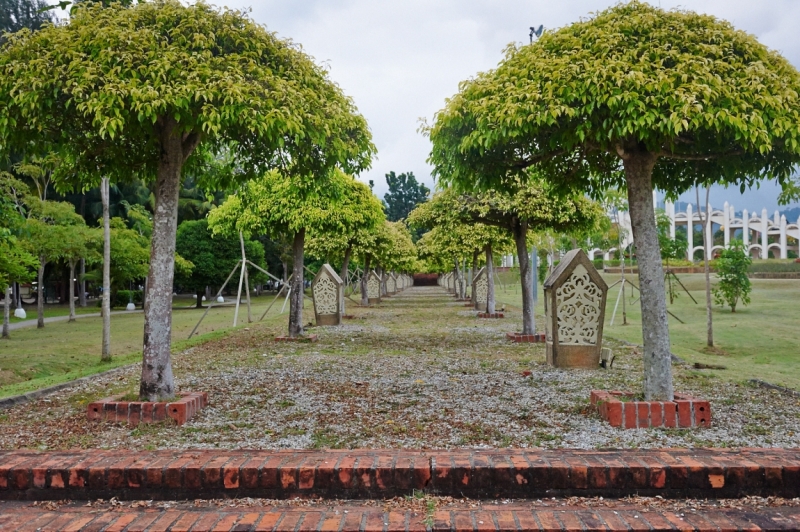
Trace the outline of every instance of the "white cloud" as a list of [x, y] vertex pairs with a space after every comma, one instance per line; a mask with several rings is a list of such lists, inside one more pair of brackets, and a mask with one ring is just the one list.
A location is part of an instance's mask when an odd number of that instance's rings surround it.
[[[556, 28], [615, 4], [616, 0], [310, 0], [228, 0], [227, 5], [238, 8], [252, 6], [252, 18], [272, 30], [301, 43], [306, 51], [330, 68], [330, 75], [356, 103], [370, 124], [379, 153], [372, 169], [360, 177], [365, 180], [373, 179], [380, 196], [385, 189], [384, 174], [392, 170], [399, 172], [410, 171], [430, 185], [430, 170], [425, 161], [429, 151], [429, 142], [416, 131], [420, 116], [429, 119], [458, 88], [458, 83], [494, 66], [501, 60], [503, 48], [511, 42], [528, 42], [528, 26], [543, 24], [549, 28]], [[781, 52], [795, 65], [800, 65], [800, 45], [796, 25], [800, 17], [800, 2], [793, 0], [769, 0], [757, 2], [752, 0], [650, 0], [667, 8], [677, 7], [708, 13], [730, 21], [734, 26], [757, 36], [763, 43]]]

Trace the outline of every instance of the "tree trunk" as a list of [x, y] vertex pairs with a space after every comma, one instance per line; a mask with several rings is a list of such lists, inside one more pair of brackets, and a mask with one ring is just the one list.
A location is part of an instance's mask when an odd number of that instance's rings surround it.
[[144, 310], [145, 317], [142, 374], [140, 389], [141, 400], [153, 401], [174, 396], [174, 380], [170, 358], [172, 296], [174, 276], [174, 259], [176, 243], [177, 216], [182, 164], [188, 155], [182, 144], [181, 136], [172, 122], [167, 119], [167, 125], [161, 125], [161, 152], [155, 186], [155, 203], [150, 261]]
[[12, 295], [12, 289], [10, 285], [5, 289], [3, 310], [3, 314], [2, 339], [9, 339], [10, 308]]
[[470, 301], [473, 308], [475, 308], [477, 304], [476, 298], [475, 285], [475, 279], [478, 269], [478, 262], [479, 252], [474, 250], [472, 258], [472, 273], [471, 294]]
[[203, 308], [202, 301], [202, 297], [204, 296], [205, 290], [203, 289], [197, 289], [196, 292], [196, 308], [198, 309]]
[[110, 255], [111, 251], [110, 232], [110, 223], [109, 204], [110, 200], [109, 179], [105, 176], [101, 181], [101, 195], [103, 215], [103, 233], [104, 239], [103, 262], [102, 320], [102, 342], [101, 361], [111, 361], [110, 335], [111, 288], [110, 273]]
[[361, 307], [367, 307], [369, 304], [367, 283], [370, 270], [371, 255], [366, 254], [364, 258], [364, 271], [360, 280], [361, 302]]
[[46, 261], [46, 256], [39, 256], [40, 266], [38, 270], [37, 287], [38, 285], [37, 300], [37, 328], [44, 328], [44, 276]]
[[79, 306], [83, 308], [87, 306], [86, 292], [85, 269], [85, 259], [81, 257], [80, 262], [80, 280], [78, 285], [80, 290], [79, 299]]
[[491, 244], [486, 246], [485, 250], [486, 256], [487, 293], [487, 301], [486, 312], [489, 314], [494, 314], [496, 310], [494, 277], [493, 262], [493, 253]]
[[697, 210], [700, 215], [703, 228], [703, 243], [705, 286], [707, 325], [707, 347], [714, 347], [713, 333], [712, 302], [709, 257], [713, 242], [709, 242], [710, 225], [711, 221], [710, 213], [708, 208], [709, 204], [710, 186], [706, 186], [706, 210], [704, 216], [699, 203], [699, 190], [696, 186], [697, 204]]
[[531, 267], [531, 263], [527, 247], [527, 241], [528, 221], [517, 221], [514, 225], [513, 235], [516, 245], [520, 271], [522, 303], [522, 317], [523, 325], [522, 334], [527, 335], [535, 334], [536, 327], [535, 322], [533, 295], [533, 285], [534, 279]]
[[303, 335], [304, 331], [302, 322], [303, 318], [304, 288], [304, 245], [305, 229], [302, 229], [294, 235], [293, 244], [293, 263], [292, 282], [290, 298], [290, 303], [289, 336], [293, 338]]
[[69, 302], [69, 317], [68, 321], [72, 322], [76, 320], [75, 313], [75, 304], [74, 299], [75, 283], [74, 278], [76, 262], [77, 261], [71, 260], [69, 262], [69, 290], [68, 294]]
[[381, 296], [387, 296], [387, 290], [384, 273], [383, 267], [379, 264], [376, 269], [376, 273], [378, 274], [379, 278], [379, 283], [380, 289], [379, 291]]
[[641, 297], [640, 301], [642, 317], [644, 376], [644, 389], [645, 399], [649, 401], [673, 400], [673, 389], [669, 331], [667, 317], [665, 286], [659, 246], [653, 201], [652, 172], [657, 157], [647, 152], [634, 152], [623, 158], [628, 193], [629, 207], [637, 256]]
[[347, 247], [345, 252], [340, 276], [343, 282], [345, 287], [347, 286], [348, 282], [347, 280], [349, 267], [349, 263], [351, 258], [352, 250], [352, 244]]

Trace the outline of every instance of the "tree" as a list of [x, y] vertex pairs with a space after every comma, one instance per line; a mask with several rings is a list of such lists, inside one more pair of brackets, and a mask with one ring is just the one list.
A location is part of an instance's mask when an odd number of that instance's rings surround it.
[[34, 198], [28, 203], [29, 215], [23, 230], [24, 237], [23, 244], [30, 253], [38, 258], [39, 264], [37, 279], [37, 328], [44, 328], [44, 302], [45, 298], [44, 275], [46, 263], [61, 259], [65, 252], [64, 243], [69, 240], [68, 235], [74, 231], [76, 226], [85, 226], [84, 219], [74, 212], [74, 208], [71, 204], [64, 202], [44, 201]]
[[267, 168], [282, 166], [289, 173], [311, 179], [338, 164], [350, 172], [367, 168], [374, 150], [364, 118], [356, 113], [353, 103], [301, 49], [252, 22], [242, 11], [218, 10], [204, 3], [186, 6], [174, 0], [124, 4], [80, 4], [71, 11], [70, 23], [12, 35], [0, 50], [0, 146], [5, 150], [38, 148], [59, 153], [66, 162], [59, 187], [88, 189], [105, 176], [116, 182], [130, 181], [135, 175], [155, 181], [154, 229], [145, 303], [145, 324], [140, 397], [149, 401], [175, 395], [170, 355], [171, 303], [179, 194], [183, 170], [202, 166], [206, 161], [226, 158], [228, 173], [211, 175], [219, 181], [240, 182], [262, 174]]
[[736, 312], [736, 306], [740, 300], [745, 306], [750, 303], [751, 284], [747, 272], [752, 260], [745, 251], [741, 241], [734, 241], [730, 247], [723, 250], [715, 263], [717, 276], [719, 280], [714, 289], [715, 302], [720, 305], [728, 304], [731, 308], [731, 312]]
[[[178, 228], [176, 243], [176, 251], [184, 258], [190, 261], [195, 267], [186, 275], [176, 275], [176, 282], [183, 287], [194, 290], [197, 295], [197, 308], [202, 308], [202, 299], [207, 286], [221, 286], [242, 257], [241, 246], [238, 236], [218, 236], [213, 238], [207, 220], [184, 221]], [[244, 241], [246, 257], [251, 261], [264, 268], [264, 246], [259, 242], [248, 239]]]
[[267, 172], [262, 178], [248, 182], [234, 195], [230, 196], [221, 206], [212, 210], [207, 219], [213, 235], [238, 235], [240, 231], [246, 235], [267, 235], [278, 238], [282, 235], [291, 235], [293, 262], [288, 333], [291, 338], [304, 335], [302, 317], [304, 290], [304, 272], [305, 240], [307, 234], [336, 234], [353, 229], [346, 217], [347, 213], [354, 214], [354, 210], [344, 207], [350, 203], [348, 195], [353, 193], [355, 179], [338, 169], [331, 172], [327, 179], [309, 180], [295, 176], [286, 176], [277, 171]]
[[347, 181], [347, 190], [339, 201], [339, 214], [342, 220], [342, 230], [333, 233], [313, 231], [309, 233], [308, 252], [313, 255], [324, 259], [328, 262], [333, 258], [341, 261], [340, 277], [347, 284], [350, 261], [354, 253], [359, 253], [361, 249], [370, 245], [374, 239], [375, 231], [386, 219], [381, 202], [367, 185], [357, 180]]
[[93, 252], [92, 247], [92, 243], [99, 240], [98, 230], [88, 227], [84, 224], [76, 224], [65, 227], [61, 234], [61, 249], [60, 256], [66, 262], [69, 269], [69, 291], [68, 295], [69, 303], [69, 322], [75, 321], [75, 291], [76, 267], [82, 258], [90, 262], [99, 260], [99, 254]]
[[699, 202], [700, 198], [699, 188], [695, 188], [697, 199], [697, 210], [703, 229], [702, 234], [705, 287], [707, 326], [707, 347], [714, 347], [713, 335], [712, 292], [710, 278], [710, 267], [709, 263], [713, 242], [709, 236], [711, 232], [711, 212], [709, 199], [710, 191], [710, 185], [706, 185], [706, 202], [702, 209]]
[[545, 34], [532, 45], [510, 46], [501, 65], [462, 84], [461, 89], [437, 115], [430, 134], [433, 145], [431, 157], [435, 174], [450, 182], [481, 186], [499, 186], [511, 175], [520, 175], [525, 168], [535, 167], [561, 190], [584, 190], [598, 196], [610, 186], [626, 184], [639, 268], [644, 348], [644, 390], [647, 400], [673, 399], [670, 347], [663, 276], [657, 237], [652, 192], [656, 188], [674, 196], [694, 186], [714, 183], [739, 184], [742, 189], [765, 177], [785, 182], [800, 159], [800, 74], [786, 59], [757, 42], [755, 38], [713, 17], [685, 11], [666, 11], [636, 1], [616, 6], [566, 27]]
[[25, 28], [32, 30], [37, 30], [44, 24], [52, 21], [52, 14], [48, 11], [44, 11], [48, 6], [47, 2], [43, 0], [0, 0], [0, 44], [3, 40], [3, 33], [13, 33]]
[[36, 258], [24, 249], [17, 237], [26, 222], [21, 210], [22, 204], [18, 202], [18, 193], [26, 189], [25, 184], [15, 179], [9, 174], [0, 171], [0, 286], [3, 290], [3, 319], [2, 338], [9, 338], [9, 330], [11, 290], [11, 282], [23, 282], [33, 278], [35, 269], [38, 265]]
[[393, 222], [406, 219], [409, 213], [418, 205], [428, 200], [428, 196], [431, 191], [423, 184], [418, 182], [412, 172], [404, 173], [396, 175], [394, 171], [390, 171], [385, 177], [389, 190], [384, 196], [384, 201], [386, 208], [386, 215], [388, 220]]

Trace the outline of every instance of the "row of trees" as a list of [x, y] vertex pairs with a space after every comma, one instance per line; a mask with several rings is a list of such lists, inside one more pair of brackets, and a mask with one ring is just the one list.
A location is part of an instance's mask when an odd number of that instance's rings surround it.
[[644, 396], [649, 400], [671, 400], [673, 396], [670, 347], [664, 281], [652, 192], [655, 187], [674, 197], [688, 189], [721, 182], [746, 187], [765, 177], [788, 183], [800, 158], [800, 75], [788, 61], [747, 34], [716, 18], [685, 11], [666, 11], [635, 1], [610, 8], [580, 22], [544, 34], [535, 44], [509, 47], [500, 66], [462, 83], [459, 91], [436, 116], [429, 133], [433, 146], [430, 159], [440, 184], [462, 190], [514, 190], [518, 183], [543, 178], [557, 194], [586, 193], [598, 198], [610, 187], [626, 188], [639, 268], [644, 348]]

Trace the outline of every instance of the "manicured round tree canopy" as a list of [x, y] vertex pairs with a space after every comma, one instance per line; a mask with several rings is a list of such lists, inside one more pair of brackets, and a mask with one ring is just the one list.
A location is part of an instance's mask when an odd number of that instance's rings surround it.
[[298, 177], [288, 177], [277, 171], [269, 171], [261, 178], [247, 182], [238, 193], [229, 197], [224, 204], [210, 212], [208, 218], [209, 226], [214, 234], [235, 234], [242, 233], [278, 237], [282, 235], [291, 235], [293, 242], [293, 267], [290, 302], [289, 335], [294, 336], [303, 334], [302, 319], [304, 249], [306, 234], [331, 235], [346, 234], [358, 227], [374, 214], [354, 208], [353, 204], [363, 199], [363, 184], [336, 168], [324, 182], [308, 182]]
[[[58, 151], [64, 162], [61, 187], [87, 188], [106, 175], [117, 181], [141, 177], [155, 180], [154, 229], [146, 300], [141, 397], [150, 400], [175, 395], [170, 358], [171, 304], [179, 190], [184, 165], [200, 166], [215, 155], [229, 163], [222, 180], [244, 180], [261, 174], [270, 168], [281, 167], [289, 174], [326, 178], [334, 165], [356, 173], [368, 166], [374, 150], [366, 124], [347, 97], [299, 47], [270, 33], [238, 11], [216, 9], [204, 3], [186, 6], [176, 0], [159, 0], [131, 5], [79, 3], [66, 24], [47, 26], [33, 33], [23, 30], [13, 35], [0, 47], [0, 150], [25, 152]], [[204, 188], [228, 184], [199, 182]], [[220, 172], [195, 174], [220, 178]]]
[[437, 116], [430, 133], [433, 144], [431, 159], [441, 180], [463, 186], [502, 186], [509, 175], [518, 175], [524, 168], [535, 167], [562, 190], [584, 190], [597, 195], [610, 185], [627, 185], [641, 281], [645, 372], [644, 387], [648, 399], [672, 399], [672, 384], [666, 307], [652, 196], [653, 187], [675, 195], [694, 185], [718, 182], [747, 186], [764, 177], [785, 181], [800, 160], [800, 75], [783, 57], [758, 43], [755, 38], [716, 18], [684, 11], [665, 11], [641, 2], [631, 2], [608, 9], [584, 21], [545, 34], [535, 44], [510, 48], [499, 67], [462, 84], [460, 91]]

